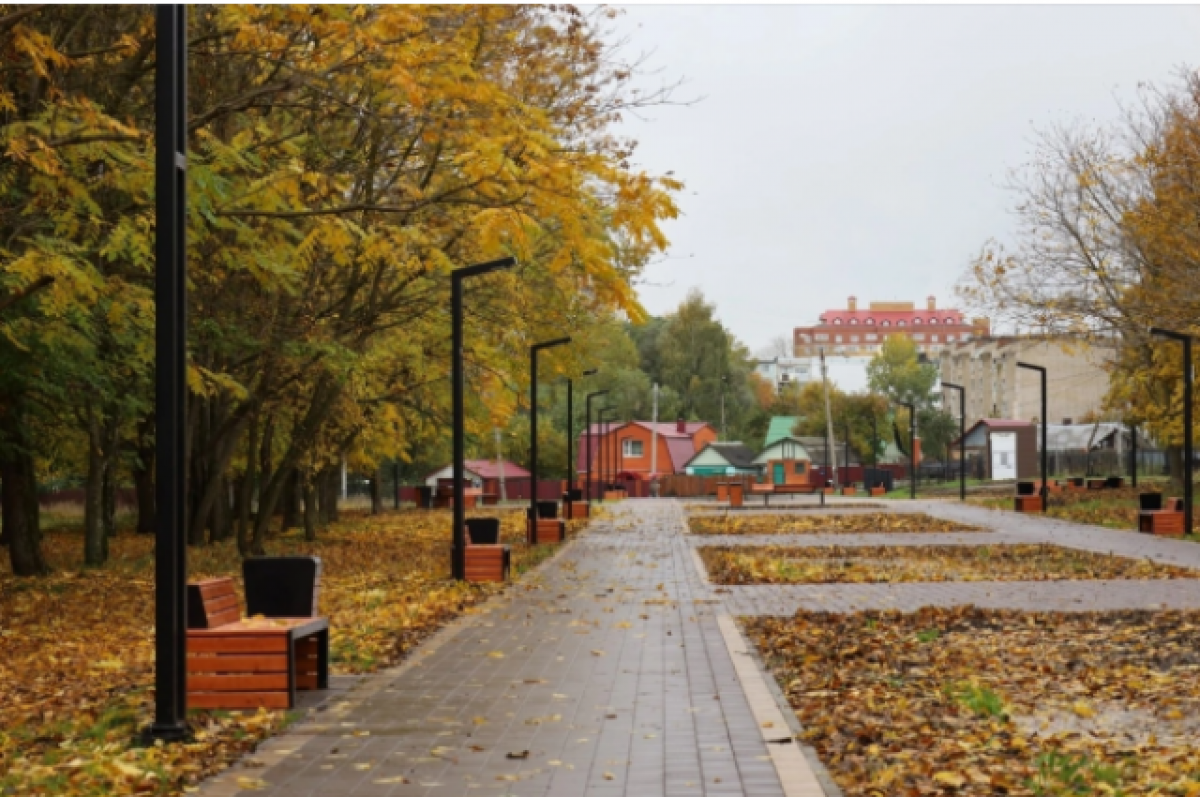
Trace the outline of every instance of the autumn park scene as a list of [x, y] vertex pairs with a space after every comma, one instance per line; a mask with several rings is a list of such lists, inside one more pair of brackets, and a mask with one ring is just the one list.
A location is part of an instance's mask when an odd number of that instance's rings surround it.
[[0, 797], [492, 796], [1014, 797], [1200, 797], [1200, 528], [1194, 510], [1200, 310], [1200, 87], [1192, 7], [364, 5], [10, 5], [0, 8]]

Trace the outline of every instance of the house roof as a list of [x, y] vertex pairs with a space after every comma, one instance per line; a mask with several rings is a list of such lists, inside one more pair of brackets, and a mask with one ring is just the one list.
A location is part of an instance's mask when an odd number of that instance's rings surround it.
[[775, 416], [770, 419], [769, 425], [763, 445], [764, 449], [772, 445], [779, 440], [792, 436], [792, 430], [799, 420], [799, 416]]
[[[800, 439], [794, 436], [788, 436], [772, 441], [754, 458], [755, 465], [763, 465], [772, 458], [773, 452], [777, 452], [789, 459], [812, 460], [809, 452]], [[784, 445], [790, 443], [792, 445]]]
[[[1034, 427], [1033, 422], [1010, 419], [992, 419], [986, 418], [978, 421], [967, 430], [965, 436], [965, 445], [974, 446], [985, 445], [984, 437], [986, 431], [1012, 431]], [[958, 445], [960, 439], [956, 438], [949, 444], [953, 446]]]
[[[473, 459], [464, 461], [465, 470], [478, 476], [482, 479], [500, 478], [500, 470], [496, 460]], [[504, 463], [504, 475], [506, 479], [513, 478], [529, 478], [530, 472], [526, 469], [507, 460]], [[447, 465], [429, 474], [426, 478], [430, 478], [451, 465]]]
[[[676, 422], [660, 422], [638, 421], [614, 421], [607, 424], [610, 433], [629, 425], [636, 425], [652, 432], [657, 428], [658, 435], [665, 437], [693, 437], [702, 429], [709, 426], [708, 422], [700, 421], [690, 421], [684, 422], [684, 432], [679, 432]], [[582, 434], [590, 433], [599, 436], [602, 432], [601, 424], [593, 423], [588, 431]]]
[[684, 464], [684, 468], [707, 452], [715, 453], [722, 457], [730, 467], [742, 469], [751, 469], [755, 468], [753, 451], [747, 446], [740, 442], [711, 442], [692, 456]]

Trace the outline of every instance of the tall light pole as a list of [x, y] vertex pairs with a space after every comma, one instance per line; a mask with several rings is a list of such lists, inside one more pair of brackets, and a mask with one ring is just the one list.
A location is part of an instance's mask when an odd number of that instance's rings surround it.
[[[566, 472], [568, 485], [567, 489], [569, 498], [575, 482], [575, 464], [573, 460], [573, 379], [566, 377], [567, 395], [566, 452], [567, 468]], [[599, 369], [591, 369], [583, 372], [581, 376], [586, 377], [597, 373]]]
[[1016, 364], [1018, 368], [1034, 371], [1040, 373], [1041, 405], [1041, 456], [1040, 460], [1041, 478], [1041, 488], [1040, 493], [1043, 513], [1047, 512], [1048, 506], [1048, 467], [1047, 432], [1048, 428], [1047, 405], [1047, 372], [1045, 367], [1018, 361]]
[[586, 479], [585, 487], [587, 503], [590, 509], [593, 489], [592, 470], [593, 461], [592, 454], [592, 416], [591, 403], [593, 398], [608, 394], [609, 390], [602, 390], [587, 394], [586, 399]]
[[538, 544], [537, 533], [537, 492], [538, 438], [537, 434], [538, 410], [537, 392], [538, 382], [538, 354], [543, 350], [571, 343], [571, 337], [563, 337], [530, 345], [530, 371], [531, 375], [530, 392], [530, 424], [531, 446], [530, 462], [531, 480], [529, 541], [534, 545]]
[[1183, 420], [1184, 434], [1183, 438], [1184, 450], [1183, 474], [1185, 523], [1184, 534], [1191, 535], [1193, 526], [1193, 494], [1192, 471], [1194, 451], [1193, 446], [1193, 433], [1192, 402], [1194, 377], [1191, 352], [1192, 337], [1186, 334], [1166, 329], [1150, 327], [1150, 334], [1175, 340], [1182, 343], [1183, 355], [1183, 371], [1184, 393]]
[[724, 374], [721, 377], [721, 436], [722, 440], [727, 440], [726, 416], [725, 403], [725, 396], [728, 380], [728, 376]]
[[155, 720], [145, 731], [148, 740], [177, 741], [186, 735], [187, 692], [186, 687], [186, 514], [187, 500], [186, 469], [187, 269], [186, 252], [187, 52], [186, 6], [165, 4], [156, 9], [156, 229], [155, 254], [156, 416], [155, 685]]
[[915, 446], [917, 423], [917, 418], [915, 404], [910, 402], [896, 402], [897, 406], [902, 406], [908, 408], [910, 412], [910, 462], [911, 466], [910, 481], [910, 498], [916, 499], [917, 457]]
[[465, 579], [465, 502], [463, 482], [465, 477], [465, 419], [463, 341], [463, 283], [465, 279], [512, 267], [516, 264], [515, 259], [510, 257], [464, 267], [451, 271], [452, 303], [452, 372], [453, 496], [452, 575], [456, 580]]
[[599, 469], [601, 486], [601, 494], [602, 500], [608, 485], [607, 479], [608, 461], [611, 451], [608, 442], [608, 413], [615, 412], [615, 408], [607, 407], [599, 410], [597, 415], [600, 431]]
[[959, 452], [960, 456], [960, 500], [965, 501], [966, 495], [965, 458], [965, 388], [959, 385], [942, 381], [941, 386], [945, 389], [950, 389], [959, 391], [960, 427]]

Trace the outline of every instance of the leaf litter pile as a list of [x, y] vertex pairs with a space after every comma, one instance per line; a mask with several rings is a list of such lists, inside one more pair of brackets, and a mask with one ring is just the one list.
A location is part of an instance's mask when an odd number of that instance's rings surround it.
[[754, 515], [745, 514], [705, 515], [692, 515], [688, 520], [691, 533], [699, 535], [757, 535], [826, 534], [915, 533], [983, 532], [988, 529], [933, 517], [922, 513], [902, 513], [817, 514], [782, 513]]
[[1044, 544], [1016, 544], [988, 546], [951, 545], [937, 546], [709, 546], [697, 548], [713, 584], [732, 585], [934, 582], [961, 581], [1042, 581], [1116, 579], [1122, 580], [1196, 578], [1200, 572], [1172, 565]]
[[[194, 712], [189, 719], [195, 743], [142, 749], [130, 743], [153, 714], [153, 539], [125, 533], [112, 539], [110, 564], [100, 569], [81, 568], [82, 538], [77, 531], [46, 532], [43, 542], [56, 574], [40, 579], [21, 579], [0, 568], [0, 795], [70, 795], [177, 794], [254, 748], [260, 740], [294, 719], [283, 712]], [[497, 585], [464, 585], [449, 579], [451, 513], [415, 511], [346, 519], [325, 529], [314, 543], [293, 532], [268, 541], [271, 555], [310, 554], [322, 557], [323, 568], [319, 610], [331, 622], [331, 670], [335, 673], [366, 673], [395, 663], [429, 634], [499, 589]], [[242, 601], [241, 562], [232, 541], [189, 550], [189, 579], [232, 575]], [[502, 539], [513, 546], [513, 568], [519, 573], [552, 553], [551, 546], [526, 546], [523, 511], [489, 509], [485, 514], [502, 518]]]
[[1200, 795], [1200, 637], [1200, 612], [1033, 613], [960, 607], [954, 609], [926, 608], [914, 613], [868, 612], [845, 615], [800, 612], [793, 618], [756, 618], [743, 621], [805, 729], [803, 735], [847, 797], [930, 795]]

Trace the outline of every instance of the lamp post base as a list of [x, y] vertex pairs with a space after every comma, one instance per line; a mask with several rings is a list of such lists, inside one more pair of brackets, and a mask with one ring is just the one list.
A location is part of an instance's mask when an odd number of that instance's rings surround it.
[[155, 723], [143, 729], [140, 735], [140, 741], [145, 746], [151, 746], [160, 741], [167, 744], [185, 741], [191, 739], [191, 733], [186, 724], [163, 724]]

